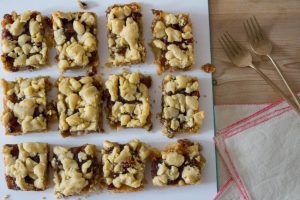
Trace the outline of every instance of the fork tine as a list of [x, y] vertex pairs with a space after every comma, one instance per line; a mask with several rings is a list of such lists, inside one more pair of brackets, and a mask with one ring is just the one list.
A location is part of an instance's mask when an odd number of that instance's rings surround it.
[[230, 51], [229, 51], [227, 47], [225, 47], [225, 44], [222, 37], [220, 39], [219, 37], [219, 42], [221, 45], [227, 56], [230, 60], [232, 59], [232, 55]]
[[243, 24], [245, 31], [247, 35], [248, 40], [251, 42], [253, 42], [253, 39], [252, 34], [248, 25], [250, 25], [245, 22], [243, 22]]
[[255, 42], [256, 38], [255, 29], [254, 31], [253, 27], [249, 21], [251, 20], [247, 19], [246, 22], [247, 25], [250, 33], [251, 35], [251, 42]]
[[233, 44], [233, 47], [234, 45], [237, 49], [237, 51], [241, 51], [242, 49], [240, 45], [235, 41], [237, 40], [234, 40], [232, 36], [227, 32], [226, 32], [228, 37], [229, 37]]
[[232, 56], [235, 56], [238, 52], [237, 48], [236, 50], [234, 46], [226, 34], [225, 32], [222, 37], [223, 41], [225, 44], [228, 50], [231, 52]]
[[254, 21], [258, 30], [258, 32], [262, 39], [264, 38], [263, 33], [263, 32], [259, 23], [258, 22], [257, 18], [254, 16], [253, 17]]
[[255, 36], [257, 40], [263, 39], [262, 35], [256, 23], [255, 22], [254, 17], [250, 18], [250, 21], [252, 25], [255, 32]]

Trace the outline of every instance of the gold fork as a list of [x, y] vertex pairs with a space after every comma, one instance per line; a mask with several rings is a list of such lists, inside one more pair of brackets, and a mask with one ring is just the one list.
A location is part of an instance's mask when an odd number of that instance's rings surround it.
[[287, 95], [283, 93], [281, 89], [276, 86], [262, 71], [252, 64], [252, 57], [251, 53], [236, 42], [228, 32], [227, 31], [224, 35], [219, 38], [219, 41], [225, 52], [227, 56], [228, 56], [232, 63], [239, 67], [249, 67], [256, 71], [278, 94], [288, 102], [288, 104], [292, 106], [296, 112], [300, 115], [300, 110], [297, 106]]
[[266, 56], [269, 58], [285, 85], [291, 94], [293, 99], [300, 110], [300, 102], [299, 98], [290, 86], [286, 78], [283, 74], [281, 70], [275, 60], [271, 57], [272, 45], [271, 41], [267, 38], [265, 37], [263, 33], [260, 25], [257, 20], [255, 16], [252, 17], [244, 22], [244, 28], [247, 34], [249, 42], [250, 42], [251, 46], [251, 48], [256, 54]]

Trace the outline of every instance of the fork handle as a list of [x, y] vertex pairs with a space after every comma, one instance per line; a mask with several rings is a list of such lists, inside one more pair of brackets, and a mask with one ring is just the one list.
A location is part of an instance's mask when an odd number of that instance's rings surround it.
[[300, 109], [300, 102], [299, 98], [295, 92], [293, 91], [284, 75], [283, 74], [281, 70], [276, 62], [271, 56], [272, 55], [266, 55], [270, 60], [274, 66], [276, 70], [281, 78], [285, 85], [288, 89], [292, 96], [295, 102], [299, 109]]
[[283, 93], [281, 89], [274, 84], [264, 73], [252, 64], [248, 66], [250, 66], [253, 69], [268, 83], [275, 91], [276, 92], [283, 98], [286, 100], [289, 105], [293, 107], [293, 109], [298, 113], [296, 114], [300, 115], [300, 110], [295, 103], [296, 102], [294, 102], [284, 93]]

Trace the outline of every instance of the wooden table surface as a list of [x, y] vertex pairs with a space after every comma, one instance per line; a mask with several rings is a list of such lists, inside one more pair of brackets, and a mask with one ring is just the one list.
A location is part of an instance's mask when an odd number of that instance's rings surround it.
[[[279, 97], [262, 78], [251, 69], [245, 68], [238, 68], [232, 65], [226, 56], [217, 39], [226, 31], [227, 31], [243, 44], [248, 46], [245, 32], [243, 28], [243, 21], [254, 15], [256, 16], [266, 34], [273, 42], [273, 55], [288, 79], [292, 87], [298, 92], [300, 92], [300, 0], [210, 0], [211, 38], [212, 36], [212, 62], [216, 65], [217, 70], [214, 74], [215, 84], [214, 88], [215, 104], [251, 104], [273, 102]], [[277, 75], [273, 66], [267, 58], [255, 56], [254, 63], [277, 84], [286, 91], [287, 91]]]

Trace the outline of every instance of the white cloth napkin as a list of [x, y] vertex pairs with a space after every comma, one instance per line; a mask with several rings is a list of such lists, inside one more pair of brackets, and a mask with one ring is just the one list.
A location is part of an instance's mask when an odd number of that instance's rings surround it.
[[241, 192], [241, 199], [278, 199], [282, 200], [287, 199], [300, 199], [300, 172], [299, 168], [300, 164], [300, 119], [285, 102], [280, 101], [272, 104], [266, 107], [250, 116], [219, 131], [215, 139], [219, 153], [223, 159], [230, 173], [235, 184], [229, 184], [223, 187], [223, 191], [215, 199], [233, 199], [227, 195], [232, 195], [236, 190]]

